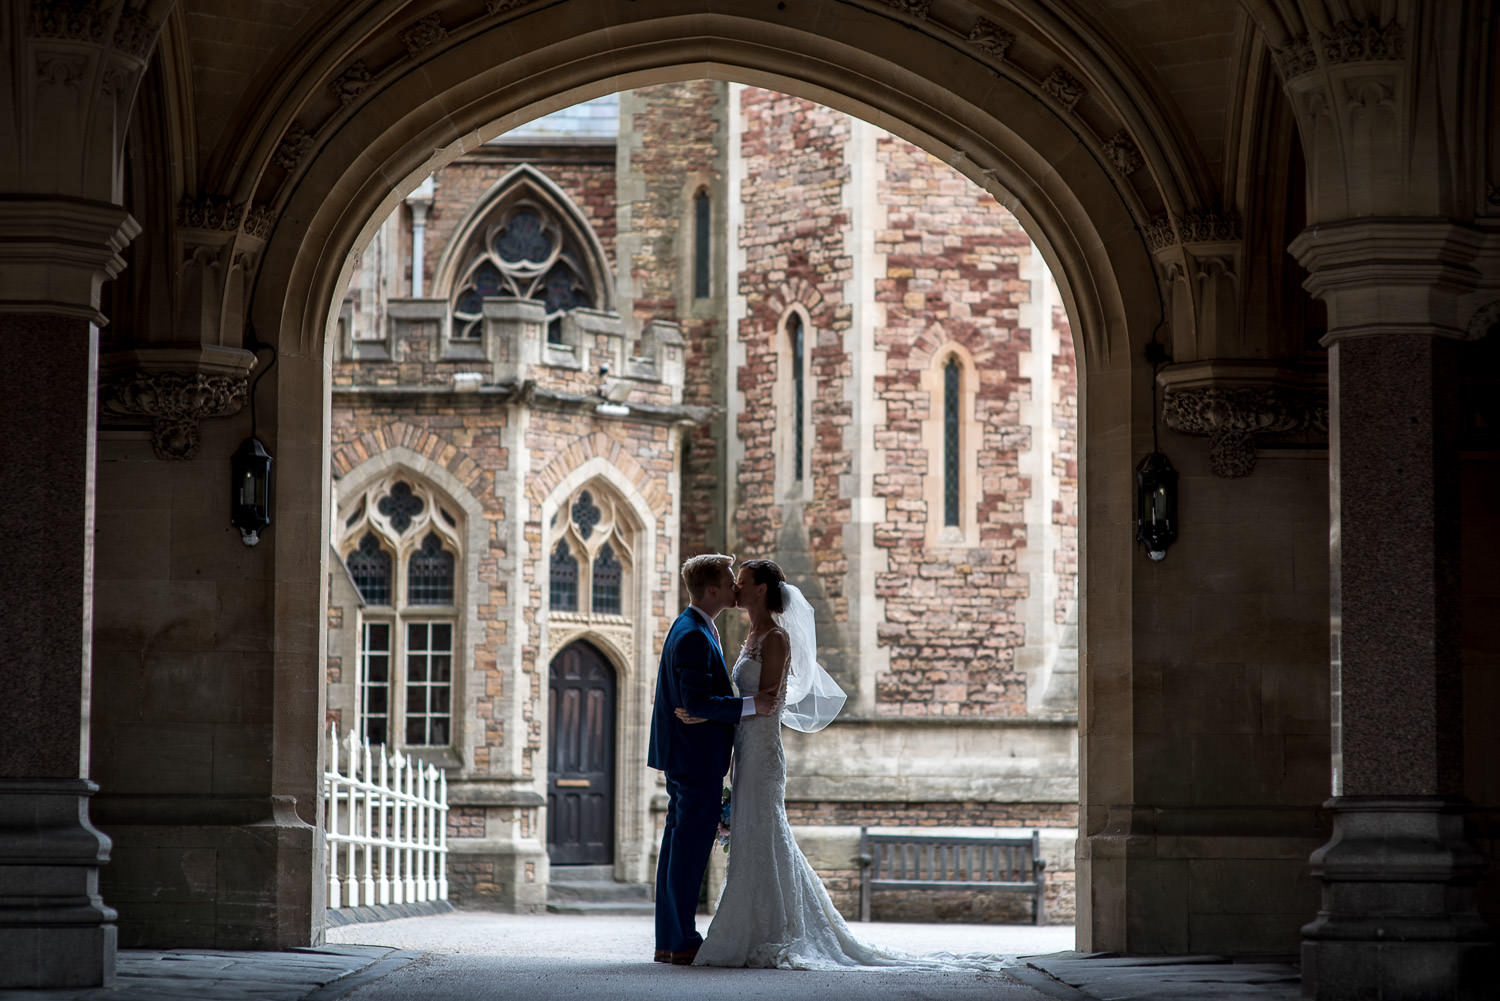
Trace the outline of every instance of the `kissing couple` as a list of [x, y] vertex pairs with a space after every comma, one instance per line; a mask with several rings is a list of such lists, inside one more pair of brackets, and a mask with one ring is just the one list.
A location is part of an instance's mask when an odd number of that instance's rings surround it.
[[[746, 559], [734, 573], [732, 556], [705, 554], [687, 559], [681, 570], [691, 604], [677, 617], [662, 646], [647, 765], [665, 772], [669, 801], [658, 862], [655, 906], [656, 962], [678, 965], [836, 970], [863, 967], [993, 971], [1006, 964], [1000, 957], [938, 955], [919, 957], [870, 945], [855, 938], [833, 905], [821, 881], [796, 844], [785, 813], [785, 765], [781, 726], [814, 733], [832, 722], [847, 696], [818, 663], [813, 609], [773, 560]], [[732, 820], [725, 883], [706, 939], [698, 934], [695, 921], [699, 892], [721, 816], [721, 787], [733, 753]], [[714, 619], [727, 607], [740, 607], [749, 617], [749, 632], [731, 670], [727, 665]]]

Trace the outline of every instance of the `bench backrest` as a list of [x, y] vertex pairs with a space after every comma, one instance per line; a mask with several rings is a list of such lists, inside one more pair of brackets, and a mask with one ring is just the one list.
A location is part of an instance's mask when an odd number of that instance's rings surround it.
[[979, 836], [912, 836], [872, 833], [867, 829], [861, 829], [861, 855], [869, 860], [868, 878], [874, 880], [917, 880], [937, 882], [994, 882], [1027, 883], [1036, 881], [1036, 863], [1040, 851], [1038, 832], [1024, 838], [1006, 838]]

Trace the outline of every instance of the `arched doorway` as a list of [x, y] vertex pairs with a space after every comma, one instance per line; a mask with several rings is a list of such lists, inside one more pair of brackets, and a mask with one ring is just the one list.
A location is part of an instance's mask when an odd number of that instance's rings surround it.
[[547, 793], [547, 848], [552, 866], [611, 864], [613, 860], [615, 785], [615, 760], [616, 678], [612, 669], [597, 647], [579, 640], [562, 649], [551, 663], [549, 681], [549, 757]]

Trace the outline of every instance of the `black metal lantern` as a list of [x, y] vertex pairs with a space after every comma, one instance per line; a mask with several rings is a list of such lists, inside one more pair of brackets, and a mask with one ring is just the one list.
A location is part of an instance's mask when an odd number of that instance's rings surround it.
[[250, 437], [242, 443], [232, 457], [231, 522], [241, 531], [243, 544], [251, 547], [258, 543], [260, 533], [270, 524], [271, 458], [258, 438]]
[[1167, 548], [1177, 539], [1177, 489], [1178, 473], [1164, 454], [1153, 451], [1140, 462], [1135, 470], [1137, 490], [1137, 541], [1145, 546], [1149, 559], [1159, 561], [1165, 558]]

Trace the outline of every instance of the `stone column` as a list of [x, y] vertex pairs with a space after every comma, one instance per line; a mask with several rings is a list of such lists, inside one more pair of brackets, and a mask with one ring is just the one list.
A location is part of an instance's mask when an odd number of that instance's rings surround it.
[[1308, 286], [1329, 308], [1332, 685], [1332, 840], [1311, 856], [1313, 874], [1323, 881], [1320, 914], [1303, 929], [1303, 994], [1321, 999], [1388, 998], [1479, 998], [1492, 988], [1493, 948], [1473, 896], [1484, 861], [1464, 836], [1461, 682], [1457, 616], [1458, 496], [1457, 410], [1453, 386], [1467, 292], [1473, 287], [1480, 234], [1444, 220], [1371, 220], [1321, 224], [1298, 237], [1291, 249], [1312, 273]]
[[108, 985], [115, 963], [115, 914], [98, 896], [99, 866], [109, 858], [110, 841], [89, 823], [89, 740], [97, 352], [100, 285], [123, 267], [120, 252], [140, 227], [117, 205], [64, 198], [0, 199], [0, 340], [7, 354], [0, 371], [0, 457], [12, 516], [0, 521], [0, 549], [14, 573], [8, 574], [4, 629], [0, 629], [0, 659], [9, 683], [0, 707], [0, 763], [0, 988]]

